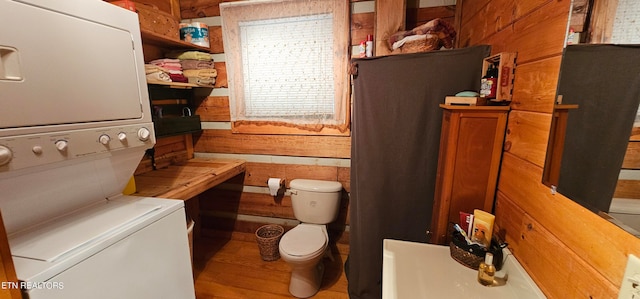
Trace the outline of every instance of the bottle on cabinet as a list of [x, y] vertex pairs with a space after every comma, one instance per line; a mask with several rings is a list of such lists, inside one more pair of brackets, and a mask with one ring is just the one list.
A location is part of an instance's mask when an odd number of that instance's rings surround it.
[[498, 81], [498, 68], [494, 64], [490, 64], [485, 74], [481, 80], [481, 89], [480, 93], [481, 97], [487, 98], [488, 99], [492, 99], [496, 98], [497, 87]]
[[368, 36], [367, 34], [366, 47], [366, 57], [372, 57], [373, 55], [373, 35], [369, 34]]
[[491, 286], [493, 283], [496, 270], [495, 266], [493, 264], [493, 254], [488, 252], [485, 256], [485, 261], [480, 263], [478, 270], [478, 282], [485, 286]]

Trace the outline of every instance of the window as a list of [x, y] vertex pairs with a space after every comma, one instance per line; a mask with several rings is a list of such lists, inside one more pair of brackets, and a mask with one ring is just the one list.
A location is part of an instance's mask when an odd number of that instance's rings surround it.
[[220, 4], [229, 87], [232, 131], [238, 133], [343, 135], [349, 135], [349, 76], [347, 71], [349, 59], [349, 11], [348, 0], [286, 0], [268, 1], [248, 1], [228, 2]]

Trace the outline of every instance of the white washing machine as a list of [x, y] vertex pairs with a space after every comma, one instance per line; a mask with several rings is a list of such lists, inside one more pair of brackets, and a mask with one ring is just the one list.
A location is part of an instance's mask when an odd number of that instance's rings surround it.
[[151, 198], [123, 198], [106, 201], [80, 209], [65, 217], [61, 217], [10, 237], [10, 244], [18, 276], [23, 282], [21, 286], [30, 298], [64, 299], [75, 298], [194, 298], [194, 293], [184, 211], [180, 201]]

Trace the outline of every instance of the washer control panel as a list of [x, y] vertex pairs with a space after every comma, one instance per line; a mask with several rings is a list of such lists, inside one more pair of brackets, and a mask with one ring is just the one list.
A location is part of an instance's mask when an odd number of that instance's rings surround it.
[[152, 123], [147, 126], [138, 124], [136, 125], [90, 129], [60, 132], [44, 133], [0, 138], [0, 173], [4, 172], [69, 160], [97, 155], [103, 155], [113, 151], [144, 146], [145, 148], [151, 148], [154, 144]]

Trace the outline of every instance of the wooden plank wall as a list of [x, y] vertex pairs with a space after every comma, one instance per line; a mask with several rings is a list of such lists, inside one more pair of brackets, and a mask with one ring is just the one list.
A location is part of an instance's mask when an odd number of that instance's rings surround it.
[[462, 0], [457, 3], [457, 14], [460, 18], [459, 42], [462, 47], [480, 44], [492, 44], [494, 53], [503, 52], [518, 52], [515, 77], [512, 110], [510, 114], [499, 183], [496, 207], [496, 222], [499, 233], [509, 243], [514, 254], [549, 298], [615, 298], [622, 280], [628, 254], [640, 255], [640, 240], [632, 236], [559, 194], [553, 195], [547, 187], [541, 183], [554, 99], [570, 5], [570, 0], [498, 0], [480, 1]]
[[[302, 178], [340, 181], [344, 187], [341, 212], [338, 219], [332, 227], [340, 242], [348, 242], [348, 233], [343, 233], [349, 222], [347, 215], [350, 187], [350, 137], [326, 136], [262, 135], [231, 133], [227, 85], [218, 5], [220, 1], [181, 0], [182, 19], [193, 19], [209, 24], [211, 51], [214, 55], [218, 76], [214, 92], [199, 103], [195, 114], [200, 115], [203, 122], [203, 134], [194, 135], [194, 147], [197, 157], [230, 157], [248, 160], [246, 174], [199, 196], [203, 234], [225, 234], [230, 231], [243, 232], [252, 232], [265, 223], [278, 223], [288, 226], [295, 224], [289, 194], [274, 197], [268, 194], [267, 179], [271, 177], [283, 178], [288, 189], [291, 179]], [[375, 8], [374, 1], [351, 0], [352, 13], [351, 24], [351, 45], [356, 46], [370, 34], [374, 34], [375, 16]], [[452, 17], [454, 13], [453, 7], [446, 8], [412, 8], [415, 15], [420, 17], [415, 22], [426, 22], [429, 17]]]
[[624, 171], [625, 175], [618, 180], [614, 194], [614, 198], [640, 199], [640, 194], [638, 190], [640, 190], [640, 127], [633, 127], [630, 139], [621, 169]]

